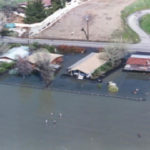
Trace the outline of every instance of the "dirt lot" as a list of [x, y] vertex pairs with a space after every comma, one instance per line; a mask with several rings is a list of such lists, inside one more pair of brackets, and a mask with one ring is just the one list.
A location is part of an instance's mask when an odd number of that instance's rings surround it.
[[59, 21], [54, 25], [51, 27], [40, 33], [37, 37], [44, 38], [57, 38], [78, 39], [85, 39], [85, 35], [83, 31], [81, 31], [81, 28], [84, 28], [86, 31], [86, 25], [85, 16], [89, 15], [90, 16], [89, 25], [89, 39], [92, 40], [107, 41], [111, 41], [111, 36], [113, 32], [117, 29], [121, 29], [121, 22], [120, 13], [126, 6], [137, 0], [89, 0], [71, 11], [66, 15]]

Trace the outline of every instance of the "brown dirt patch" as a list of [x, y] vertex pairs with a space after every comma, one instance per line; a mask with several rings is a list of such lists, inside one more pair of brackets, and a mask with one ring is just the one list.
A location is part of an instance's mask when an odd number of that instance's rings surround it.
[[86, 38], [82, 30], [81, 32], [81, 28], [85, 28], [86, 31], [86, 25], [85, 16], [90, 15], [91, 17], [91, 21], [89, 21], [89, 35], [90, 40], [107, 41], [111, 41], [111, 36], [114, 31], [118, 29], [121, 29], [121, 20], [120, 16], [121, 12], [124, 8], [132, 3], [137, 0], [90, 0], [79, 6], [71, 11], [60, 20], [51, 27], [47, 29], [40, 33], [37, 37], [42, 38], [54, 38], [75, 39], [79, 39], [83, 40]]

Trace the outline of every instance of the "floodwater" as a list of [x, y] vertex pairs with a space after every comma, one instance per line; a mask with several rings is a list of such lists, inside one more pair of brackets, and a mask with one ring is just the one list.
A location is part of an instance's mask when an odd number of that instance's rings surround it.
[[[81, 95], [50, 91], [50, 89], [36, 89], [16, 86], [2, 85], [1, 83], [0, 88], [0, 150], [149, 150], [150, 146], [150, 102], [149, 100], [142, 102], [111, 98], [95, 96]], [[62, 113], [61, 118], [59, 113]]]
[[[120, 69], [112, 73], [104, 79], [104, 83], [102, 83], [102, 89], [98, 89], [97, 82], [74, 80], [76, 79], [60, 76], [65, 72], [67, 67], [75, 61], [79, 59], [78, 57], [84, 57], [81, 55], [72, 55], [70, 60], [70, 55], [66, 55], [65, 62], [62, 68], [51, 85], [50, 89], [41, 89], [44, 85], [40, 78], [32, 75], [24, 80], [20, 77], [16, 76], [4, 75], [0, 77], [0, 150], [149, 150], [150, 148], [150, 78], [149, 74], [139, 73], [141, 74], [124, 72]], [[109, 95], [106, 83], [109, 81], [115, 81], [119, 87], [119, 92], [116, 94], [123, 97], [118, 99], [113, 94], [112, 97], [94, 96], [90, 96], [90, 93], [100, 94], [104, 94]], [[125, 98], [127, 96], [134, 98], [143, 97], [147, 100], [145, 101], [135, 101]], [[75, 94], [59, 92], [65, 90], [70, 91], [77, 91], [81, 94]], [[132, 92], [138, 87], [139, 91], [135, 96]], [[89, 93], [87, 96], [85, 91]]]

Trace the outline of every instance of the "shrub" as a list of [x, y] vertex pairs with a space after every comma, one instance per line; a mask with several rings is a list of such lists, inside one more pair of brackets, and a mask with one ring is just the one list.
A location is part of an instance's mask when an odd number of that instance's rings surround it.
[[93, 74], [92, 73], [93, 78], [96, 78], [109, 71], [112, 69], [113, 69], [113, 67], [111, 63], [112, 62], [108, 62], [106, 63], [98, 68], [98, 69], [95, 70]]
[[140, 19], [140, 25], [143, 30], [149, 34], [150, 34], [150, 14], [148, 14], [144, 16]]
[[84, 48], [73, 46], [62, 45], [57, 47], [60, 52], [67, 53], [84, 53], [85, 52], [85, 48]]
[[10, 43], [10, 48], [17, 47], [23, 46], [21, 45], [23, 44], [16, 43], [12, 43], [11, 45]]
[[29, 48], [33, 51], [37, 50], [41, 48], [42, 49], [43, 48], [48, 50], [49, 52], [54, 53], [55, 53], [55, 51], [56, 47], [54, 46], [48, 45], [46, 44], [42, 45], [37, 42], [33, 42], [35, 43], [29, 45]]
[[118, 86], [114, 83], [113, 82], [109, 82], [108, 89], [109, 92], [111, 93], [115, 93], [119, 91], [119, 90]]
[[42, 46], [37, 42], [33, 42], [35, 43], [29, 45], [29, 49], [33, 50], [32, 51], [36, 50]]
[[10, 69], [13, 67], [14, 63], [4, 63], [0, 64], [0, 66], [1, 68]]
[[3, 28], [1, 32], [0, 31], [1, 36], [9, 36], [10, 32], [8, 29], [4, 28]]
[[45, 45], [43, 45], [43, 48], [47, 49], [49, 52], [54, 53], [55, 53], [55, 49], [57, 49], [53, 46]]
[[0, 66], [0, 73], [3, 73], [10, 69], [14, 66], [14, 63], [1, 63]]
[[98, 83], [98, 85], [97, 85], [100, 90], [102, 88], [102, 84]]
[[2, 67], [0, 67], [0, 73], [2, 73], [6, 72], [6, 69]]
[[49, 7], [51, 8], [45, 10], [47, 15], [48, 16], [52, 14], [59, 9], [64, 8], [66, 3], [66, 0], [51, 0], [52, 6], [53, 7]]
[[113, 93], [117, 93], [119, 89], [117, 88], [119, 87], [114, 87], [110, 86], [108, 89], [109, 92]]

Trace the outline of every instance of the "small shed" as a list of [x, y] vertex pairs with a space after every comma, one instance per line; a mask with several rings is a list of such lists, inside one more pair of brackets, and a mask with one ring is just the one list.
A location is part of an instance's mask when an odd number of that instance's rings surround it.
[[75, 76], [79, 79], [88, 78], [90, 78], [93, 72], [99, 67], [105, 64], [108, 60], [106, 56], [106, 53], [105, 52], [97, 53], [93, 52], [91, 53], [74, 64], [68, 68], [68, 72], [71, 76]]

